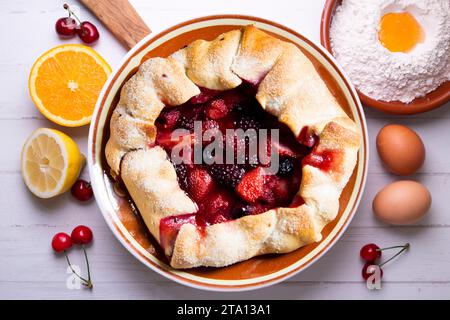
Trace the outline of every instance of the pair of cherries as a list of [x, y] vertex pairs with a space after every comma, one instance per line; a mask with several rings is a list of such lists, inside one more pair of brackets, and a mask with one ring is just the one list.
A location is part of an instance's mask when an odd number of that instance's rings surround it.
[[66, 37], [72, 37], [78, 35], [80, 39], [84, 42], [88, 44], [95, 42], [99, 38], [99, 34], [98, 30], [95, 25], [88, 21], [81, 21], [74, 13], [67, 4], [64, 4], [63, 8], [68, 11], [69, 16], [58, 19], [55, 25], [56, 32], [61, 36]]
[[[85, 245], [91, 243], [93, 239], [93, 235], [92, 231], [88, 226], [80, 225], [74, 228], [70, 236], [66, 233], [62, 232], [56, 234], [53, 238], [51, 244], [54, 251], [58, 253], [63, 252], [66, 258], [68, 264], [71, 270], [83, 283], [87, 287], [91, 289], [94, 288], [91, 279], [88, 257], [86, 252]], [[72, 246], [74, 244], [81, 245], [83, 249], [87, 268], [88, 274], [88, 279], [85, 279], [74, 270], [70, 262], [67, 252]]]
[[[380, 277], [384, 276], [383, 275], [383, 271], [381, 267], [387, 263], [395, 258], [410, 247], [409, 242], [402, 246], [396, 246], [381, 248], [374, 243], [370, 243], [362, 247], [360, 251], [360, 257], [366, 262], [363, 267], [362, 272], [362, 277], [366, 280], [373, 274], [375, 273], [377, 266], [380, 270]], [[383, 250], [400, 249], [395, 255], [386, 261], [380, 264], [376, 262], [381, 258]]]

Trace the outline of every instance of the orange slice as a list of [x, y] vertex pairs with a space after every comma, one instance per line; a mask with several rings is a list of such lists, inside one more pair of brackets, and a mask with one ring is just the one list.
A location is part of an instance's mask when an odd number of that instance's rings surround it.
[[94, 50], [87, 46], [76, 44], [68, 44], [55, 47], [39, 57], [32, 67], [29, 79], [29, 90], [32, 100], [43, 115], [50, 120], [58, 124], [69, 127], [75, 127], [89, 124], [99, 94], [111, 71], [110, 65]]

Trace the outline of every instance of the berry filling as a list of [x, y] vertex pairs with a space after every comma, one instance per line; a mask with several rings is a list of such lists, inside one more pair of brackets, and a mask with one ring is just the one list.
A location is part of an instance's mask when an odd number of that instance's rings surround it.
[[[161, 220], [160, 227], [161, 245], [165, 248], [172, 244], [182, 224], [191, 223], [202, 231], [206, 226], [233, 220], [248, 215], [258, 214], [276, 207], [287, 207], [303, 204], [303, 199], [297, 194], [300, 186], [302, 165], [308, 164], [326, 169], [331, 164], [333, 156], [331, 151], [310, 153], [318, 143], [318, 137], [308, 133], [308, 128], [304, 129], [297, 138], [287, 126], [279, 122], [277, 118], [264, 111], [255, 98], [256, 88], [250, 84], [245, 84], [228, 91], [218, 91], [203, 89], [200, 94], [181, 106], [164, 108], [156, 121], [157, 135], [155, 144], [161, 146], [174, 164], [180, 186], [197, 205], [199, 210], [195, 213], [167, 217]], [[174, 161], [173, 154], [178, 154], [184, 163]]]
[[330, 171], [333, 169], [333, 165], [336, 163], [335, 158], [339, 154], [335, 152], [330, 150], [326, 150], [318, 151], [314, 149], [314, 150], [303, 159], [302, 164], [303, 166], [308, 165], [315, 167], [324, 171]]

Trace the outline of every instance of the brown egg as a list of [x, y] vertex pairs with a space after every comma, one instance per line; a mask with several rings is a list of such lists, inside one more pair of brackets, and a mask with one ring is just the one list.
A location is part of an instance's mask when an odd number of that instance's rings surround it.
[[392, 124], [384, 126], [379, 132], [376, 140], [378, 153], [386, 168], [391, 172], [398, 175], [410, 175], [416, 172], [422, 165], [425, 159], [425, 147], [420, 137], [412, 130], [405, 126]]
[[403, 180], [392, 183], [386, 186], [378, 192], [373, 201], [373, 210], [376, 216], [382, 221], [390, 224], [399, 225], [411, 224], [421, 219], [427, 212], [431, 205], [431, 196], [427, 188], [418, 182], [407, 180]]

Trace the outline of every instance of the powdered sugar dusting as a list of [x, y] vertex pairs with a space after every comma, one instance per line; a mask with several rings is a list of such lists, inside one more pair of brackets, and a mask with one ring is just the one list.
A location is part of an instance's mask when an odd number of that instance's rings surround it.
[[[432, 91], [444, 82], [450, 80], [450, 0], [343, 0], [341, 5], [337, 8], [331, 24], [330, 37], [333, 53], [358, 89], [366, 95], [377, 100], [390, 101], [396, 100], [407, 103]], [[406, 53], [389, 51], [378, 41], [378, 27], [381, 17], [388, 12], [401, 12], [406, 11], [413, 15], [422, 27], [425, 34], [425, 39], [423, 43], [419, 43], [411, 52]]]

